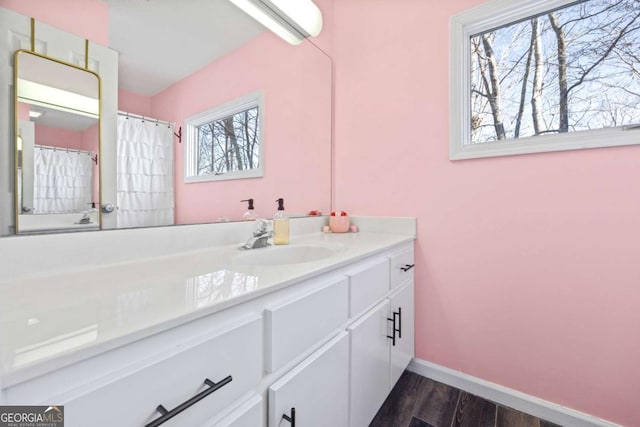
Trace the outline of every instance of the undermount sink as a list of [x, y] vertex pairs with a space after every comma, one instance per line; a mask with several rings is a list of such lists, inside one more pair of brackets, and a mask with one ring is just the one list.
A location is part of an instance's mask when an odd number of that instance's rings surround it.
[[287, 245], [285, 246], [271, 246], [264, 248], [249, 250], [234, 256], [232, 259], [233, 264], [248, 265], [271, 265], [294, 264], [316, 261], [333, 255], [341, 248], [337, 246], [301, 245]]

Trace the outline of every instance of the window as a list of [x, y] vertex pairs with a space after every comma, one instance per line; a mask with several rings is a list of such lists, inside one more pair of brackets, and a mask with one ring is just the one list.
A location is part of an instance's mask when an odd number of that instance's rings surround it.
[[185, 182], [198, 182], [262, 177], [263, 173], [262, 119], [263, 113], [261, 93], [255, 93], [248, 96], [241, 98], [191, 117], [185, 121], [186, 132], [185, 175]]
[[454, 16], [451, 20], [451, 124], [450, 159], [458, 159], [634, 144], [640, 144], [640, 9], [638, 0], [544, 0], [515, 2], [508, 0], [494, 0]]

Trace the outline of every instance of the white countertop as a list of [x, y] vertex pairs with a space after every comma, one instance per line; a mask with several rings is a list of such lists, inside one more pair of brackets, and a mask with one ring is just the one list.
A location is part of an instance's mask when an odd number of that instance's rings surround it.
[[73, 360], [80, 360], [171, 328], [343, 266], [368, 256], [414, 240], [414, 235], [362, 232], [339, 234], [316, 234], [293, 237], [290, 245], [328, 246], [336, 251], [330, 256], [314, 261], [295, 264], [258, 266], [242, 265], [233, 260], [240, 252], [236, 246], [225, 246], [107, 265], [100, 267], [47, 275], [42, 274], [0, 282], [0, 385], [7, 387], [61, 367]]

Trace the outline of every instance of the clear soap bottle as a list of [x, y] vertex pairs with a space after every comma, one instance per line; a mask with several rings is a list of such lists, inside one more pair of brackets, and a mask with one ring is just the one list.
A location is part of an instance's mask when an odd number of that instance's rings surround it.
[[241, 200], [241, 202], [248, 202], [248, 208], [247, 212], [244, 213], [243, 218], [244, 221], [251, 221], [256, 219], [254, 212], [254, 201], [253, 197], [245, 200]]
[[286, 215], [284, 209], [284, 198], [280, 198], [275, 201], [278, 203], [278, 209], [273, 219], [274, 241], [274, 245], [283, 245], [289, 243], [289, 219]]

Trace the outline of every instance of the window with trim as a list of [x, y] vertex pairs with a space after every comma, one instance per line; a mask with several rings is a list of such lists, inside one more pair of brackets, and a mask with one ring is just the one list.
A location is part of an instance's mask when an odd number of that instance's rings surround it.
[[451, 124], [450, 159], [458, 159], [623, 145], [640, 144], [640, 0], [532, 0], [516, 2], [509, 0], [494, 0], [451, 17]]
[[255, 93], [198, 114], [185, 120], [186, 133], [185, 156], [185, 182], [193, 182], [211, 181], [262, 177], [263, 173], [262, 118], [263, 113], [261, 93]]

